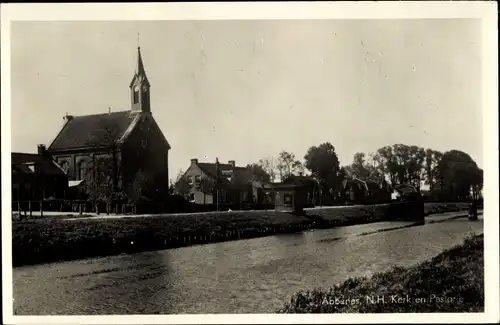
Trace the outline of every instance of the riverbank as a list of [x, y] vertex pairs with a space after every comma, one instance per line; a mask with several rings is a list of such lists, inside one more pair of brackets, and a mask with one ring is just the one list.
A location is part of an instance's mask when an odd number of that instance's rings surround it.
[[369, 278], [353, 278], [327, 289], [322, 288], [309, 291], [301, 291], [293, 295], [290, 300], [276, 312], [283, 313], [398, 313], [431, 312], [484, 312], [484, 248], [483, 235], [467, 237], [463, 244], [445, 251], [430, 260], [419, 265], [408, 268], [395, 267], [390, 271], [383, 273], [378, 273]]
[[[374, 206], [325, 208], [307, 212], [303, 215], [295, 215], [272, 211], [243, 211], [174, 215], [139, 216], [116, 219], [80, 219], [68, 220], [47, 218], [38, 220], [16, 221], [12, 222], [13, 265], [17, 266], [113, 255], [173, 248], [185, 246], [259, 237], [283, 233], [290, 233], [320, 227], [333, 227], [353, 225], [386, 220], [387, 205]], [[426, 213], [433, 211], [455, 211], [466, 208], [466, 204], [457, 203], [447, 204], [432, 204], [425, 204]]]

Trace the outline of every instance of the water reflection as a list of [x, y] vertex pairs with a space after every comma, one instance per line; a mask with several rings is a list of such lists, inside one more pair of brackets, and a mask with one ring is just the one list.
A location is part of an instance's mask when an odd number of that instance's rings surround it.
[[408, 265], [430, 258], [444, 249], [462, 242], [464, 236], [470, 232], [482, 232], [482, 222], [467, 222], [457, 220], [365, 235], [360, 234], [395, 225], [376, 224], [325, 230], [308, 231], [298, 234], [292, 234], [188, 247], [161, 251], [18, 268], [14, 269], [14, 305], [16, 314], [142, 314], [197, 313], [261, 313], [272, 312], [286, 301], [297, 290], [329, 286], [340, 282], [352, 276], [361, 276], [388, 269], [392, 265]]
[[[163, 254], [159, 252], [150, 252], [139, 254], [135, 254], [128, 256], [121, 256], [114, 262], [114, 267], [96, 271], [92, 274], [77, 274], [72, 280], [67, 279], [66, 284], [68, 288], [79, 289], [74, 291], [72, 304], [75, 309], [94, 310], [95, 313], [104, 314], [110, 313], [117, 314], [126, 312], [133, 303], [137, 313], [149, 312], [148, 306], [154, 306], [161, 305], [162, 309], [169, 313], [174, 303], [173, 298], [179, 294], [177, 286], [169, 287], [173, 273], [169, 254]], [[139, 287], [133, 283], [142, 283]]]

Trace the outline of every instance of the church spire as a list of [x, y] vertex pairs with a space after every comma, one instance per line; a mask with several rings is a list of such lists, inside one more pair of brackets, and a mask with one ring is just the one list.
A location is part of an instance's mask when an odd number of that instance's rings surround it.
[[145, 72], [143, 60], [142, 58], [140, 45], [138, 43], [137, 54], [137, 63], [135, 72], [132, 80], [130, 84], [131, 92], [131, 110], [134, 111], [150, 112], [150, 85]]
[[142, 58], [141, 52], [141, 48], [142, 47], [138, 46], [137, 51], [138, 51], [137, 56], [137, 64], [135, 73], [139, 76], [143, 76], [146, 80], [146, 75]]

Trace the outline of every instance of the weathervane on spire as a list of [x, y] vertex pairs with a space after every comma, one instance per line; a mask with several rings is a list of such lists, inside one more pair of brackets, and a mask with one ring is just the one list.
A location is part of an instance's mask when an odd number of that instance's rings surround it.
[[140, 48], [140, 33], [137, 33], [137, 43], [139, 50]]

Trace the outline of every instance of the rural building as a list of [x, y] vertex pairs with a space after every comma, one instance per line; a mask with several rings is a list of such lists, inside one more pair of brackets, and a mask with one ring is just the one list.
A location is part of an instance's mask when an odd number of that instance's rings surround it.
[[301, 175], [293, 175], [283, 180], [281, 183], [273, 183], [272, 186], [274, 193], [275, 210], [279, 211], [288, 212], [300, 211], [304, 208], [314, 206], [314, 194], [316, 186], [316, 182], [313, 178]]
[[407, 198], [414, 197], [420, 195], [420, 191], [414, 186], [409, 184], [396, 184], [395, 186], [394, 184], [392, 196], [398, 199], [402, 200], [403, 198]]
[[364, 180], [354, 177], [349, 177], [344, 180], [342, 184], [343, 186], [347, 203], [355, 204], [376, 203], [389, 202], [391, 198], [392, 189], [386, 181], [378, 182], [374, 180], [368, 179]]
[[230, 161], [226, 164], [216, 162], [216, 163], [199, 162], [198, 159], [194, 158], [183, 176], [186, 180], [189, 188], [189, 198], [191, 202], [198, 204], [217, 204], [217, 188], [216, 184], [219, 184], [218, 189], [219, 203], [230, 205], [255, 204], [264, 204], [266, 200], [266, 189], [265, 184], [252, 180], [252, 176], [249, 170], [245, 167], [240, 167], [236, 166], [235, 161]]
[[48, 156], [42, 152], [38, 154], [20, 153], [11, 153], [12, 187], [12, 201], [52, 199], [61, 199], [65, 197], [68, 184], [68, 178], [66, 174], [60, 166]]
[[129, 85], [130, 91], [130, 109], [122, 111], [111, 112], [111, 110], [101, 114], [77, 116], [65, 115], [64, 120], [64, 125], [47, 149], [42, 149], [45, 155], [52, 157], [67, 174], [73, 186], [83, 187], [85, 183], [104, 184], [112, 189], [112, 192], [122, 191], [129, 196], [136, 193], [137, 188], [143, 188], [142, 194], [147, 197], [161, 197], [167, 195], [169, 182], [168, 157], [170, 146], [154, 118], [151, 111], [150, 90], [151, 86], [147, 77], [142, 59], [140, 46], [138, 48], [136, 70]]

